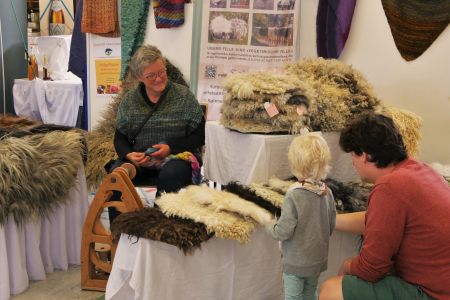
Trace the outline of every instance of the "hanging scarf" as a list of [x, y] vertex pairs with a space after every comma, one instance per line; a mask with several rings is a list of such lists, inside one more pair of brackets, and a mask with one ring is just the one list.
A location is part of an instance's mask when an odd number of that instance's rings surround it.
[[144, 40], [150, 1], [148, 0], [128, 0], [124, 1], [121, 1], [121, 79], [124, 79], [128, 69], [128, 64], [130, 59], [135, 52], [142, 44]]
[[401, 55], [405, 60], [410, 61], [415, 59], [428, 49], [428, 48], [446, 27], [450, 21], [450, 1], [446, 0], [382, 0], [382, 4], [392, 33], [395, 44]]
[[317, 50], [318, 56], [326, 58], [338, 58], [340, 55], [345, 45], [348, 36], [356, 2], [356, 0], [320, 0], [319, 3], [316, 22], [317, 40]]

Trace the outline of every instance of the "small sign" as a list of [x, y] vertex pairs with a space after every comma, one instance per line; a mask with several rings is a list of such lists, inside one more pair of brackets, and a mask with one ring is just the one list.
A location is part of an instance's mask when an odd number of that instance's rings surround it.
[[270, 118], [271, 118], [279, 114], [279, 112], [275, 104], [273, 103], [265, 102], [264, 105], [264, 107], [268, 114]]

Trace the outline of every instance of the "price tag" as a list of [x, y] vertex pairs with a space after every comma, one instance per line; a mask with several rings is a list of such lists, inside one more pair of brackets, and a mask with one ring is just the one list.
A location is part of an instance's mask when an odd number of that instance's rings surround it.
[[271, 118], [279, 114], [279, 112], [277, 108], [274, 103], [265, 102], [264, 105], [264, 107], [268, 114], [270, 118]]
[[298, 115], [301, 116], [305, 114], [307, 110], [307, 108], [303, 105], [298, 105], [296, 110]]

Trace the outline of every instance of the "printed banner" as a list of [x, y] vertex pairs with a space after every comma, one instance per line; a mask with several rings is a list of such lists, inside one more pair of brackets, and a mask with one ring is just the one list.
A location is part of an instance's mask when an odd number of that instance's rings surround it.
[[295, 60], [295, 52], [296, 38], [299, 25], [299, 0], [204, 0], [203, 5], [202, 27], [199, 72], [199, 80], [197, 94], [199, 102], [208, 103], [208, 120], [218, 120], [220, 116], [220, 110], [224, 93], [220, 85], [222, 80], [229, 74], [246, 72], [256, 70], [269, 70], [275, 72], [283, 67], [283, 63]]
[[116, 38], [98, 36], [98, 35], [90, 34], [90, 51], [95, 63], [95, 71], [96, 93], [98, 95], [111, 95], [118, 94], [121, 88], [120, 74], [121, 64], [121, 41], [120, 37]]

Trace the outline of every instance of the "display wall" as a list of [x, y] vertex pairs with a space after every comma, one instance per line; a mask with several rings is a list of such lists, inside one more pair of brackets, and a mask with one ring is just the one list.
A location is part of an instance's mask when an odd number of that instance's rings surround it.
[[[384, 103], [414, 112], [423, 118], [422, 142], [421, 153], [419, 158], [427, 162], [438, 162], [446, 164], [450, 163], [450, 140], [447, 133], [450, 122], [450, 61], [448, 54], [450, 47], [450, 30], [448, 26], [444, 31], [425, 53], [415, 60], [408, 62], [401, 57], [395, 45], [380, 1], [361, 0], [357, 2], [350, 32], [346, 45], [339, 59], [344, 62], [353, 66], [364, 74]], [[189, 82], [191, 68], [195, 68], [196, 60], [191, 66], [192, 33], [194, 4], [186, 4], [186, 23], [181, 27], [173, 29], [155, 29], [153, 10], [149, 15], [148, 27], [145, 39], [147, 43], [153, 44], [159, 47], [175, 65], [179, 67]], [[318, 0], [301, 0], [300, 35], [300, 57], [316, 57], [316, 19]], [[89, 88], [90, 112], [90, 129], [98, 122], [99, 116], [104, 107], [110, 99], [99, 99], [95, 95], [95, 89]], [[92, 72], [92, 66], [88, 69]]]

